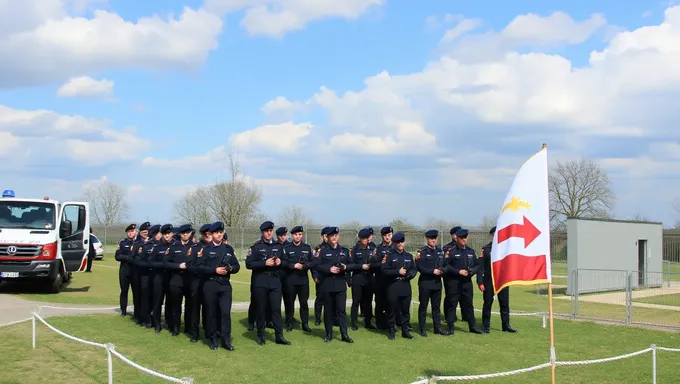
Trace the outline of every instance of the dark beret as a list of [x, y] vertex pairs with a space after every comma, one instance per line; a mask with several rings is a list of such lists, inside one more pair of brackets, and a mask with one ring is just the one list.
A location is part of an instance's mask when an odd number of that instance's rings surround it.
[[398, 232], [394, 234], [392, 238], [392, 242], [397, 243], [401, 243], [405, 242], [405, 236], [402, 232]]
[[361, 238], [368, 238], [371, 234], [369, 229], [367, 228], [363, 228], [365, 229], [361, 229], [358, 233], [358, 237]]
[[194, 229], [193, 228], [191, 224], [184, 224], [180, 226], [179, 226], [177, 230], [178, 233], [185, 233], [190, 232]]
[[383, 235], [394, 232], [393, 231], [393, 228], [388, 226], [389, 227], [383, 227], [380, 232], [381, 234], [382, 235]]
[[459, 229], [455, 233], [457, 237], [467, 237], [468, 235], [468, 230], [466, 229], [461, 229], [463, 228]]
[[225, 227], [223, 222], [219, 221], [217, 221], [210, 226], [210, 232], [219, 232], [224, 231]]
[[460, 229], [462, 228], [459, 226], [455, 226], [450, 229], [450, 233], [451, 235], [456, 234], [456, 232]]
[[149, 231], [149, 236], [153, 237], [154, 236], [158, 233], [160, 232], [161, 226], [157, 224], [152, 226], [151, 226], [148, 231]]
[[270, 221], [265, 221], [259, 226], [260, 231], [272, 230], [274, 227], [274, 223]]
[[374, 233], [374, 229], [371, 227], [367, 227], [369, 228], [366, 228], [369, 232], [370, 235], [373, 235]]
[[496, 230], [496, 226], [495, 226], [491, 228], [489, 232], [489, 234], [494, 234]]
[[304, 230], [303, 226], [296, 226], [292, 228], [290, 232], [292, 234], [297, 233], [304, 232]]
[[137, 229], [136, 228], [136, 224], [133, 223], [133, 224], [128, 225], [125, 230], [127, 232], [131, 230]]
[[433, 229], [426, 231], [424, 235], [427, 238], [437, 238], [439, 234], [440, 233], [436, 230]]
[[321, 232], [321, 235], [328, 235], [331, 229], [331, 227], [324, 227]]
[[285, 227], [280, 227], [275, 230], [277, 236], [283, 236], [287, 234], [287, 228]]
[[139, 228], [140, 231], [147, 230], [149, 230], [151, 226], [151, 225], [148, 221], [143, 223], [142, 223]]
[[163, 234], [172, 233], [174, 228], [172, 224], [165, 224], [161, 226], [160, 230], [161, 234]]
[[337, 227], [329, 227], [328, 231], [328, 235], [332, 235], [340, 233], [339, 232], [339, 228]]
[[211, 224], [205, 224], [200, 227], [199, 232], [202, 233], [210, 232], [210, 230]]

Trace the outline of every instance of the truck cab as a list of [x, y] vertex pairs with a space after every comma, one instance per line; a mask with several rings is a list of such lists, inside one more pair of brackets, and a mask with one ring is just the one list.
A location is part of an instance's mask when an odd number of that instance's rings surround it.
[[0, 198], [0, 281], [33, 281], [45, 285], [49, 292], [58, 294], [64, 282], [69, 280], [73, 272], [82, 272], [86, 269], [90, 238], [89, 207], [88, 202], [60, 202], [47, 197], [40, 199], [17, 198], [12, 190], [5, 190]]

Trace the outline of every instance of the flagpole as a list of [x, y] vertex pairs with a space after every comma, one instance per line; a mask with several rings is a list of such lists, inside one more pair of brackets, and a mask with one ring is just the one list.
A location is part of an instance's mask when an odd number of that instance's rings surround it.
[[[549, 314], [550, 336], [550, 350], [551, 370], [552, 384], [556, 384], [556, 375], [555, 371], [556, 361], [555, 349], [554, 336], [553, 311], [552, 288], [552, 284], [550, 281], [548, 284]], [[547, 144], [543, 143], [542, 146], [543, 150], [547, 149]], [[546, 260], [549, 262], [552, 260]], [[545, 187], [548, 188], [548, 186]]]

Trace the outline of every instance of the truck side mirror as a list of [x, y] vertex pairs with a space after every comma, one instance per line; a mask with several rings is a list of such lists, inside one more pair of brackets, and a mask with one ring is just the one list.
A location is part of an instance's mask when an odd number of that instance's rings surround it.
[[60, 238], [64, 238], [68, 236], [72, 233], [72, 225], [71, 221], [67, 220], [63, 220], [61, 224], [60, 229]]

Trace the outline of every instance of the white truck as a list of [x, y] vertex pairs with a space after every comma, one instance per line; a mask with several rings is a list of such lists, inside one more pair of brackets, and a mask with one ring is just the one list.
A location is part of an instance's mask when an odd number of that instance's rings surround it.
[[64, 282], [70, 280], [72, 272], [82, 272], [86, 269], [90, 238], [89, 205], [85, 202], [59, 202], [46, 197], [42, 199], [17, 198], [13, 190], [5, 190], [0, 198], [0, 283], [4, 281], [33, 281], [44, 284], [49, 292], [58, 294]]

